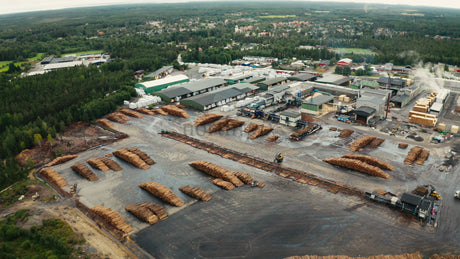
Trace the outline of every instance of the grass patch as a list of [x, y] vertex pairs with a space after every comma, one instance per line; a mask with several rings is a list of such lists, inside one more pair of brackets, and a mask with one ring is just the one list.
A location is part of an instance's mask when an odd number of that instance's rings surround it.
[[266, 16], [259, 16], [259, 18], [273, 19], [280, 18], [294, 18], [298, 16], [295, 15], [270, 15]]
[[61, 57], [68, 55], [74, 55], [79, 56], [83, 54], [93, 54], [102, 53], [105, 51], [101, 50], [93, 50], [89, 51], [83, 51], [74, 53], [70, 53], [62, 54]]
[[314, 11], [314, 13], [330, 13], [330, 11]]
[[0, 201], [1, 207], [7, 207], [18, 201], [18, 199], [21, 195], [25, 195], [27, 192], [26, 186], [31, 184], [29, 180], [22, 180], [17, 182], [3, 190], [0, 194]]
[[336, 48], [338, 49], [334, 49], [334, 51], [339, 53], [346, 54], [352, 54], [350, 53], [359, 54], [365, 54], [374, 55], [375, 53], [370, 50], [366, 49], [356, 48]]
[[36, 56], [28, 59], [30, 61], [39, 60], [43, 59], [45, 53], [38, 53]]

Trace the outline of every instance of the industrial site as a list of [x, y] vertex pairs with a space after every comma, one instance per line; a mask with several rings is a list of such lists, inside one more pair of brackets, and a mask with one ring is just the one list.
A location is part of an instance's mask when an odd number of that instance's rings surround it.
[[126, 134], [116, 142], [98, 146], [78, 154], [58, 158], [37, 171], [37, 175], [48, 182], [61, 196], [75, 199], [77, 208], [116, 238], [127, 245], [138, 257], [179, 258], [249, 257], [254, 258], [276, 258], [309, 254], [344, 254], [352, 256], [371, 256], [381, 254], [421, 253], [425, 257], [438, 253], [460, 253], [456, 241], [459, 237], [457, 216], [460, 211], [458, 177], [458, 113], [460, 105], [455, 88], [432, 87], [436, 82], [419, 77], [420, 72], [412, 71], [405, 77], [381, 77], [374, 80], [313, 73], [295, 73], [270, 69], [199, 64], [186, 73], [166, 67], [147, 77], [156, 79], [137, 83], [138, 98], [125, 101], [125, 107], [96, 121], [109, 135]]

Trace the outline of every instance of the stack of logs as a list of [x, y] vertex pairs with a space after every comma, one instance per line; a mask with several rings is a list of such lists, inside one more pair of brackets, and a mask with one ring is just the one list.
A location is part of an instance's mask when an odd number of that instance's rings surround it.
[[150, 224], [158, 223], [159, 219], [151, 210], [150, 211], [147, 207], [139, 205], [132, 204], [125, 207], [125, 210], [131, 213], [137, 217], [138, 218]]
[[184, 110], [175, 105], [167, 105], [162, 107], [161, 108], [161, 109], [169, 114], [174, 115], [179, 117], [188, 118], [189, 118], [189, 114]]
[[273, 128], [266, 126], [262, 125], [258, 125], [256, 129], [254, 131], [249, 137], [249, 139], [254, 139], [267, 134], [273, 130]]
[[41, 176], [47, 180], [45, 181], [47, 181], [56, 185], [59, 187], [63, 187], [68, 185], [64, 178], [60, 175], [54, 170], [50, 168], [42, 168], [38, 173], [39, 176]]
[[[150, 163], [154, 163], [153, 161], [148, 155], [141, 151], [135, 148], [124, 148], [113, 152], [114, 155], [132, 164], [137, 167], [142, 169], [146, 169], [150, 168], [149, 162]], [[139, 156], [141, 155], [144, 158], [146, 159], [144, 160]]]
[[230, 182], [226, 181], [219, 178], [216, 178], [210, 182], [220, 187], [226, 190], [232, 190], [236, 187]]
[[102, 171], [106, 171], [110, 169], [115, 170], [113, 171], [118, 171], [122, 170], [121, 166], [119, 164], [112, 160], [108, 158], [104, 157], [99, 157], [101, 158], [93, 158], [88, 160], [87, 163], [91, 165], [93, 167], [98, 169]]
[[226, 131], [243, 125], [244, 123], [244, 121], [240, 121], [235, 119], [229, 118], [225, 118], [215, 122], [208, 128], [206, 132], [210, 133], [215, 132], [221, 130]]
[[266, 140], [270, 142], [272, 142], [276, 141], [279, 137], [279, 135], [272, 135], [266, 138]]
[[113, 127], [113, 125], [109, 120], [105, 119], [100, 119], [96, 120], [96, 123], [103, 128], [108, 129], [112, 129]]
[[213, 122], [222, 118], [224, 116], [219, 114], [207, 113], [209, 114], [205, 114], [199, 117], [194, 121], [194, 125], [195, 127], [207, 124]]
[[135, 111], [137, 111], [137, 112], [149, 115], [155, 115], [156, 113], [152, 110], [142, 107], [143, 108], [136, 108]]
[[52, 166], [60, 164], [68, 161], [73, 159], [77, 157], [77, 155], [68, 155], [64, 156], [58, 157], [53, 160], [50, 162], [45, 165], [47, 166]]
[[154, 160], [144, 152], [136, 148], [127, 148], [128, 151], [135, 154], [140, 157], [143, 161], [149, 165], [151, 165], [155, 164]]
[[143, 115], [137, 112], [126, 108], [123, 108], [118, 111], [126, 115], [136, 118], [142, 118], [143, 116]]
[[340, 130], [340, 132], [339, 137], [344, 138], [346, 138], [349, 137], [353, 132], [354, 134], [354, 130], [350, 129], [344, 129]]
[[373, 148], [375, 148], [379, 146], [380, 144], [384, 142], [384, 139], [378, 138], [374, 136], [365, 136], [363, 137], [362, 137], [353, 142], [349, 150], [354, 152], [368, 145], [369, 145]]
[[92, 208], [91, 209], [105, 220], [113, 227], [125, 233], [131, 232], [133, 229], [130, 225], [126, 223], [126, 222], [120, 215], [120, 214], [114, 211], [110, 208], [107, 208], [100, 205], [99, 205]]
[[248, 133], [253, 131], [257, 129], [260, 125], [261, 126], [260, 124], [250, 123], [244, 130], [244, 132]]
[[390, 175], [381, 169], [394, 170], [394, 167], [390, 164], [383, 161], [377, 158], [364, 155], [348, 154], [341, 157], [329, 158], [323, 159], [323, 161], [336, 165], [338, 165], [346, 168], [353, 169], [357, 171], [384, 178], [385, 179], [389, 179]]
[[239, 180], [234, 174], [234, 173], [227, 169], [222, 167], [206, 161], [201, 161], [200, 160], [189, 163], [189, 165], [197, 169], [217, 178], [221, 178], [221, 179], [229, 182], [237, 187], [241, 187], [245, 184]]
[[213, 197], [207, 193], [203, 190], [197, 187], [192, 187], [188, 185], [187, 185], [179, 188], [179, 190], [192, 197], [203, 201], [208, 201]]
[[71, 166], [71, 167], [73, 171], [84, 177], [90, 181], [95, 181], [99, 179], [98, 176], [85, 165], [80, 163], [78, 163]]
[[242, 172], [235, 172], [234, 174], [243, 182], [247, 185], [252, 185], [254, 183], [254, 179], [250, 174]]
[[167, 218], [168, 216], [168, 215], [165, 210], [162, 206], [154, 203], [149, 203], [145, 202], [138, 205], [148, 209], [156, 215], [159, 219], [159, 220], [163, 220]]
[[167, 187], [155, 182], [146, 182], [139, 185], [139, 186], [162, 200], [171, 204], [171, 205], [179, 207], [184, 205], [185, 203], [175, 194], [168, 188]]
[[114, 112], [107, 115], [108, 120], [114, 121], [120, 123], [125, 123], [130, 120], [129, 119], [127, 116], [121, 113], [117, 112]]
[[164, 116], [168, 115], [168, 112], [167, 112], [161, 108], [158, 108], [151, 111], [155, 113], [155, 114], [159, 114]]
[[412, 148], [411, 149], [403, 162], [409, 165], [411, 165], [415, 162], [416, 164], [423, 165], [424, 163], [427, 159], [430, 153], [430, 151], [418, 146], [416, 146]]

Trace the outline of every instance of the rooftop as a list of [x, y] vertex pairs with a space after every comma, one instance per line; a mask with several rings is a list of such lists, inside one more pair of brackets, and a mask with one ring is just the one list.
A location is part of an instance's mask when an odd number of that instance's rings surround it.
[[279, 83], [288, 79], [285, 77], [275, 77], [275, 78], [264, 80], [266, 81], [259, 82], [259, 84], [271, 85]]
[[170, 76], [165, 77], [161, 79], [142, 82], [135, 85], [138, 86], [142, 86], [146, 88], [154, 87], [157, 86], [171, 83], [184, 80], [186, 80], [189, 78], [185, 75], [181, 74], [180, 75]]

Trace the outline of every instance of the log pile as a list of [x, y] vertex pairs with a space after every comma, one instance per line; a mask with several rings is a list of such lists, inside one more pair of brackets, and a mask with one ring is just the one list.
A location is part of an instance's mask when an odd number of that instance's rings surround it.
[[93, 158], [88, 160], [87, 159], [87, 163], [91, 165], [93, 167], [102, 171], [106, 171], [109, 170], [109, 167], [102, 161], [98, 158]]
[[175, 105], [165, 105], [167, 106], [163, 106], [161, 109], [169, 114], [176, 116], [185, 118], [189, 118], [190, 117], [188, 113], [184, 110], [180, 108]]
[[130, 225], [126, 223], [126, 222], [120, 215], [120, 214], [114, 211], [110, 208], [107, 208], [100, 205], [99, 205], [92, 208], [90, 209], [100, 216], [105, 220], [113, 227], [125, 233], [131, 232], [133, 229]]
[[386, 139], [379, 138], [375, 138], [374, 140], [369, 143], [369, 146], [372, 148], [376, 148], [380, 146], [385, 140]]
[[[343, 255], [318, 256], [316, 255], [294, 256], [288, 257], [284, 259], [423, 259], [423, 258], [419, 252], [411, 254], [393, 255], [379, 255], [367, 257], [351, 257]], [[436, 255], [434, 255], [428, 259], [459, 259], [455, 257], [443, 257], [445, 256], [436, 257]]]
[[123, 108], [118, 111], [126, 115], [136, 118], [142, 118], [143, 116], [143, 115], [137, 112], [126, 108]]
[[230, 130], [234, 128], [242, 126], [245, 122], [243, 121], [238, 120], [230, 118], [227, 122], [227, 124], [222, 128], [221, 129], [221, 130], [226, 131]]
[[240, 187], [244, 185], [244, 183], [239, 180], [234, 174], [234, 173], [227, 169], [222, 167], [206, 161], [201, 161], [200, 160], [189, 163], [189, 165], [214, 177], [223, 179], [224, 180], [229, 182], [238, 187]]
[[359, 149], [364, 147], [368, 145], [371, 142], [377, 138], [374, 136], [365, 136], [363, 137], [362, 137], [353, 142], [349, 150], [350, 151], [354, 152], [359, 150]]
[[179, 188], [179, 190], [192, 197], [203, 201], [208, 201], [213, 197], [207, 193], [200, 188], [196, 187], [192, 187], [188, 185], [187, 185]]
[[344, 138], [346, 138], [349, 137], [353, 132], [354, 134], [354, 130], [350, 129], [344, 129], [340, 130], [340, 132], [339, 137]]
[[370, 165], [362, 161], [354, 159], [346, 158], [342, 158], [337, 157], [333, 158], [327, 158], [322, 160], [324, 161], [334, 165], [338, 165], [347, 168], [355, 170], [361, 172], [376, 176], [381, 177], [385, 179], [389, 179], [390, 175], [379, 168], [375, 166]]
[[100, 157], [99, 160], [100, 160], [107, 166], [112, 170], [115, 171], [121, 171], [122, 169], [122, 167], [116, 162], [106, 157]]
[[124, 124], [125, 123], [130, 120], [129, 119], [126, 115], [118, 112], [114, 112], [107, 115], [107, 118], [112, 121]]
[[311, 128], [309, 127], [305, 127], [307, 128], [302, 128], [297, 130], [292, 133], [291, 133], [290, 137], [296, 139], [300, 139], [301, 136], [311, 130]]
[[155, 115], [156, 113], [152, 110], [145, 108], [136, 108], [135, 111], [137, 111], [137, 112], [149, 115]]
[[406, 149], [408, 146], [408, 144], [406, 143], [399, 143], [398, 146], [398, 148], [402, 149]]
[[426, 160], [427, 160], [430, 153], [430, 151], [425, 149], [424, 148], [418, 157], [415, 162], [416, 164], [423, 165]]
[[142, 169], [146, 169], [150, 168], [150, 165], [149, 165], [137, 155], [136, 154], [129, 151], [128, 150], [127, 148], [124, 148], [113, 152], [114, 155], [132, 164], [137, 167]]
[[355, 154], [347, 154], [342, 156], [343, 158], [347, 158], [359, 160], [367, 163], [373, 166], [380, 167], [378, 168], [394, 171], [394, 166], [375, 157], [365, 155]]
[[234, 174], [243, 182], [247, 185], [252, 185], [254, 183], [254, 179], [250, 174], [242, 172], [235, 172]]
[[162, 206], [154, 203], [149, 203], [145, 202], [138, 205], [148, 209], [152, 212], [161, 220], [167, 219], [168, 215], [165, 210]]
[[276, 141], [279, 137], [279, 135], [272, 135], [268, 137], [267, 136], [266, 140], [272, 142]]
[[152, 194], [158, 198], [162, 200], [171, 204], [171, 205], [179, 207], [184, 205], [185, 203], [175, 194], [168, 188], [165, 186], [155, 182], [146, 182], [139, 185], [139, 186]]
[[136, 148], [127, 148], [128, 151], [137, 155], [146, 163], [149, 165], [151, 165], [155, 164], [154, 160], [148, 155], [144, 152]]
[[158, 114], [166, 116], [168, 115], [168, 112], [167, 112], [161, 108], [156, 108], [158, 109], [151, 110], [156, 114]]
[[416, 146], [412, 148], [411, 149], [406, 157], [404, 161], [405, 164], [412, 165], [416, 159], [417, 159], [421, 152], [422, 152], [423, 148], [418, 146]]
[[214, 122], [206, 131], [206, 132], [211, 133], [221, 130], [227, 123], [229, 119], [230, 118], [225, 118]]
[[263, 125], [259, 125], [256, 130], [249, 136], [249, 139], [253, 139], [257, 138], [261, 136], [263, 136], [271, 132], [274, 129], [271, 127], [265, 126]]
[[336, 127], [330, 127], [329, 130], [332, 131], [336, 131], [339, 129]]
[[78, 163], [71, 166], [72, 170], [84, 177], [90, 181], [95, 181], [99, 179], [97, 175], [90, 169], [86, 165], [79, 163]]
[[256, 185], [260, 188], [266, 187], [265, 186], [265, 184], [261, 182], [258, 182]]
[[40, 170], [38, 174], [44, 178], [45, 178], [45, 180], [56, 185], [60, 187], [63, 187], [68, 185], [65, 179], [54, 170], [50, 168], [44, 168]]
[[251, 123], [244, 129], [244, 132], [248, 133], [253, 131], [257, 129], [260, 125], [259, 124]]
[[114, 128], [113, 127], [113, 125], [109, 120], [105, 119], [100, 119], [96, 120], [96, 123], [103, 128], [108, 129]]
[[215, 178], [212, 182], [214, 184], [217, 186], [218, 186], [226, 190], [232, 190], [236, 187], [233, 184], [227, 181], [223, 180], [219, 178]]
[[125, 210], [131, 213], [137, 217], [138, 218], [150, 224], [158, 223], [159, 219], [152, 211], [147, 208], [143, 206], [132, 204], [125, 207]]
[[73, 159], [77, 157], [77, 155], [68, 155], [64, 156], [58, 157], [53, 160], [50, 162], [45, 165], [47, 166], [52, 166], [60, 164], [68, 161]]
[[222, 115], [211, 113], [207, 113], [209, 114], [204, 114], [199, 117], [194, 121], [194, 125], [192, 125], [196, 127], [199, 126], [204, 125], [215, 121], [220, 119], [224, 116]]

